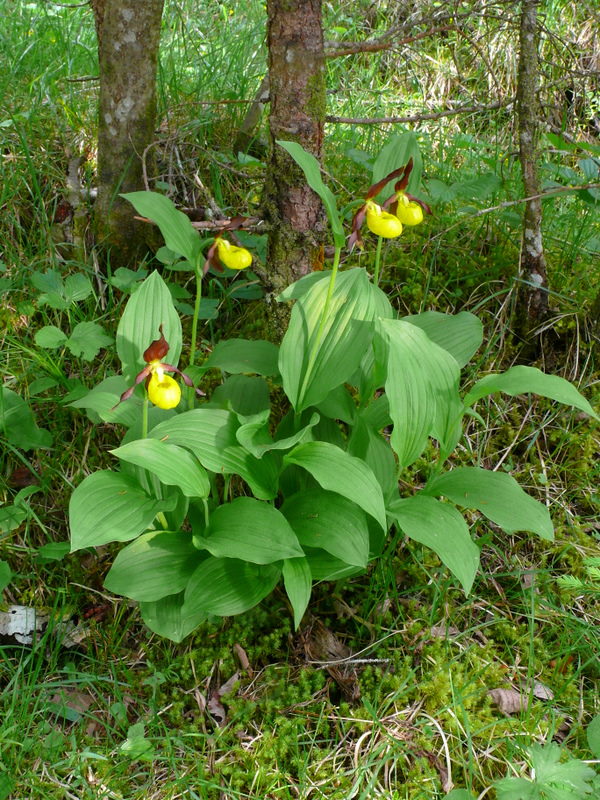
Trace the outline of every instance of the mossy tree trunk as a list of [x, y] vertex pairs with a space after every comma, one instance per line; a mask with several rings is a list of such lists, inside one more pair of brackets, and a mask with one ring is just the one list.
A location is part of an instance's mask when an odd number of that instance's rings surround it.
[[98, 193], [95, 210], [95, 230], [98, 243], [110, 249], [110, 258], [112, 266], [123, 266], [131, 263], [144, 251], [152, 228], [133, 219], [134, 213], [130, 204], [118, 196], [120, 193], [144, 189], [142, 158], [146, 149], [153, 142], [156, 123], [156, 75], [161, 22], [164, 0], [92, 0], [98, 41], [100, 80], [98, 143]]
[[541, 200], [535, 196], [541, 194], [537, 170], [539, 127], [538, 77], [539, 73], [538, 43], [539, 37], [538, 10], [539, 0], [522, 0], [520, 28], [520, 48], [517, 95], [519, 150], [525, 196], [534, 198], [526, 202], [523, 220], [523, 230], [520, 263], [520, 276], [526, 283], [518, 293], [517, 328], [520, 335], [531, 344], [531, 331], [541, 321], [548, 311], [548, 285], [542, 235], [542, 209]]
[[[314, 269], [322, 257], [322, 246], [325, 238], [326, 220], [320, 199], [307, 185], [302, 171], [285, 151], [276, 144], [277, 140], [296, 141], [320, 161], [322, 152], [325, 109], [325, 81], [321, 0], [267, 0], [267, 39], [269, 54], [270, 112], [270, 148], [265, 189], [264, 215], [270, 226], [266, 273], [261, 276], [272, 299], [290, 283]], [[269, 308], [274, 338], [281, 338], [288, 310], [272, 302]]]

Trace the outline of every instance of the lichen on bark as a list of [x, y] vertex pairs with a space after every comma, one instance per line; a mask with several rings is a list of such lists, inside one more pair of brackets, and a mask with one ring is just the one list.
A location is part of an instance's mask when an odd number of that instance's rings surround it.
[[98, 193], [95, 210], [95, 232], [98, 243], [110, 249], [111, 265], [118, 266], [130, 263], [144, 251], [151, 231], [150, 227], [134, 220], [133, 208], [119, 194], [144, 188], [142, 161], [145, 151], [153, 143], [156, 124], [156, 78], [163, 0], [92, 0], [98, 37], [100, 88], [98, 128]]
[[547, 276], [542, 234], [542, 206], [539, 198], [540, 188], [537, 166], [538, 154], [538, 119], [539, 105], [537, 96], [539, 65], [538, 47], [539, 27], [537, 15], [539, 0], [522, 0], [520, 28], [520, 45], [517, 99], [519, 142], [519, 152], [525, 196], [533, 198], [525, 203], [520, 264], [520, 275], [524, 283], [518, 297], [517, 320], [517, 330], [526, 341], [530, 340], [532, 330], [546, 314], [548, 309], [548, 295]]
[[[325, 81], [321, 0], [305, 0], [290, 2], [283, 0], [267, 0], [267, 37], [269, 54], [270, 108], [270, 148], [263, 204], [263, 215], [270, 229], [267, 257], [267, 268], [261, 276], [269, 297], [273, 298], [289, 284], [313, 269], [320, 260], [326, 233], [326, 220], [320, 199], [308, 186], [302, 171], [285, 151], [276, 144], [277, 140], [296, 141], [321, 161], [322, 155], [325, 108]], [[270, 312], [274, 338], [281, 338], [289, 310], [273, 303]]]

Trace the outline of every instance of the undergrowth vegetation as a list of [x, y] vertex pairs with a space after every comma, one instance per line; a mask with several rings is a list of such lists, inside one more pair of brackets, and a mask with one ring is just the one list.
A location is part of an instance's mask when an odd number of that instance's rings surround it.
[[[450, 798], [591, 798], [599, 783], [581, 762], [600, 758], [598, 715], [600, 448], [598, 424], [586, 415], [545, 398], [492, 396], [478, 408], [451, 460], [454, 467], [474, 465], [510, 474], [552, 513], [554, 542], [503, 531], [470, 517], [482, 548], [480, 569], [468, 598], [432, 550], [402, 536], [391, 539], [366, 574], [316, 585], [301, 631], [297, 632], [282, 585], [256, 608], [230, 619], [211, 618], [179, 645], [151, 634], [134, 605], [107, 593], [102, 584], [118, 550], [113, 544], [69, 554], [67, 508], [72, 491], [91, 473], [113, 467], [123, 427], [87, 418], [79, 402], [92, 388], [121, 369], [114, 342], [126, 302], [153, 269], [162, 270], [189, 343], [195, 288], [189, 272], [169, 269], [169, 256], [100, 275], [88, 228], [94, 193], [97, 68], [93, 19], [87, 6], [2, 0], [0, 145], [0, 275], [3, 388], [1, 444], [0, 573], [5, 605], [36, 609], [41, 626], [32, 641], [18, 640], [3, 621], [0, 631], [0, 798], [145, 798], [295, 798], [428, 800]], [[518, 284], [522, 188], [513, 125], [516, 66], [516, 3], [453, 4], [436, 33], [386, 51], [328, 58], [328, 113], [332, 119], [410, 117], [467, 107], [475, 110], [398, 125], [331, 121], [327, 127], [325, 178], [341, 200], [347, 233], [378, 153], [393, 132], [415, 130], [423, 160], [422, 196], [434, 211], [425, 223], [384, 244], [380, 285], [399, 314], [471, 311], [484, 323], [485, 340], [463, 376], [468, 386], [483, 373], [505, 370], [519, 361], [519, 344], [510, 332]], [[571, 380], [596, 409], [598, 400], [597, 323], [590, 312], [598, 291], [600, 240], [598, 189], [576, 189], [598, 182], [598, 18], [593, 4], [547, 0], [543, 4], [542, 97], [546, 122], [540, 171], [544, 190], [558, 190], [543, 202], [551, 310], [537, 367]], [[168, 0], [165, 11], [159, 78], [158, 180], [149, 185], [188, 210], [215, 204], [230, 213], [259, 214], [264, 166], [264, 129], [257, 127], [252, 155], [233, 155], [230, 145], [265, 72], [263, 5]], [[201, 306], [198, 350], [207, 354], [222, 337], [266, 338], [258, 279], [249, 270], [207, 277]], [[326, 38], [340, 43], [377, 37], [393, 26], [419, 33], [405, 3], [324, 3]], [[435, 451], [432, 443], [402, 476], [407, 490], [426, 483]], [[374, 245], [346, 263], [374, 272]], [[240, 233], [241, 240], [264, 258], [264, 238]], [[200, 384], [209, 395], [222, 379], [214, 370]], [[545, 777], [560, 745], [558, 780]], [[83, 188], [72, 218], [73, 176]], [[496, 784], [506, 777], [525, 780], [526, 785]], [[286, 398], [274, 393], [283, 417]]]

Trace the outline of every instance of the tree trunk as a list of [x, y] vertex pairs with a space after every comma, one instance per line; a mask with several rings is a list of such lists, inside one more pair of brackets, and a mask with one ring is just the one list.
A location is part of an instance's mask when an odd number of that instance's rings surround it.
[[164, 0], [92, 0], [98, 37], [100, 80], [98, 143], [98, 193], [95, 210], [95, 230], [98, 243], [110, 249], [110, 258], [112, 266], [122, 266], [130, 263], [146, 249], [150, 227], [133, 219], [134, 213], [130, 204], [117, 195], [121, 193], [144, 189], [142, 158], [145, 150], [153, 142], [156, 123], [156, 76], [161, 20]]
[[[525, 196], [539, 195], [540, 189], [537, 170], [538, 148], [538, 114], [539, 106], [537, 94], [539, 69], [538, 54], [539, 29], [537, 15], [539, 0], [522, 0], [520, 30], [520, 50], [517, 95], [519, 149]], [[518, 293], [517, 329], [526, 341], [531, 341], [531, 330], [541, 321], [548, 311], [548, 286], [542, 236], [542, 208], [540, 198], [528, 200], [525, 206], [520, 264], [520, 277], [527, 282]]]
[[[277, 140], [295, 141], [321, 160], [325, 111], [325, 83], [321, 0], [267, 0], [270, 98], [270, 150], [265, 189], [264, 215], [270, 226], [266, 273], [262, 278], [272, 298], [293, 281], [314, 269], [321, 257], [326, 228], [326, 220], [320, 199], [308, 186], [302, 171], [285, 151], [276, 144]], [[287, 308], [272, 303], [270, 310], [274, 338], [281, 338], [287, 317]]]

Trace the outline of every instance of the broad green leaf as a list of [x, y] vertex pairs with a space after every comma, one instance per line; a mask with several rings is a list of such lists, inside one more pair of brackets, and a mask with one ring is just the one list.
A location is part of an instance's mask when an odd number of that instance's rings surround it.
[[[408, 182], [407, 191], [419, 195], [423, 167], [421, 154], [416, 136], [413, 132], [406, 131], [400, 134], [393, 135], [381, 150], [373, 165], [372, 182], [376, 183], [395, 170], [407, 164], [410, 158], [413, 157], [413, 168]], [[393, 183], [387, 187], [378, 194], [378, 202], [385, 200], [393, 192]]]
[[160, 337], [159, 327], [162, 323], [164, 335], [170, 347], [164, 362], [176, 366], [179, 360], [182, 344], [181, 322], [175, 308], [168, 288], [158, 272], [154, 271], [143, 282], [140, 287], [129, 299], [118, 326], [116, 340], [117, 352], [122, 364], [122, 370], [128, 385], [132, 384], [138, 372], [146, 366], [141, 355], [152, 342]]
[[274, 498], [277, 493], [277, 484], [278, 472], [276, 464], [267, 454], [259, 460], [246, 451], [237, 441], [236, 434], [239, 424], [235, 414], [226, 410], [210, 408], [199, 408], [178, 415], [152, 429], [149, 436], [189, 449], [206, 469], [219, 474], [228, 474], [233, 473], [241, 476], [248, 484], [257, 498], [265, 500]]
[[209, 406], [219, 406], [233, 411], [245, 417], [250, 417], [270, 409], [270, 398], [269, 387], [265, 379], [261, 377], [249, 376], [242, 374], [234, 374], [229, 377], [221, 384], [217, 386], [212, 395]]
[[330, 189], [324, 183], [321, 176], [321, 170], [319, 162], [312, 154], [307, 152], [301, 145], [296, 142], [277, 140], [277, 144], [287, 151], [304, 172], [308, 185], [318, 194], [323, 203], [331, 226], [334, 240], [336, 247], [342, 248], [345, 243], [345, 234], [337, 208], [336, 198]]
[[102, 327], [98, 324], [94, 322], [81, 322], [76, 325], [67, 341], [67, 345], [72, 354], [76, 357], [80, 357], [87, 361], [92, 361], [97, 355], [100, 349], [104, 348], [113, 343], [113, 338], [105, 333]]
[[359, 506], [337, 493], [315, 488], [299, 492], [285, 501], [281, 510], [296, 534], [300, 543], [304, 547], [323, 549], [347, 564], [366, 568], [369, 555], [369, 531], [365, 514]]
[[572, 384], [559, 376], [548, 375], [533, 367], [519, 365], [513, 367], [502, 373], [497, 373], [488, 375], [476, 382], [464, 399], [465, 406], [471, 406], [482, 397], [501, 392], [514, 396], [526, 393], [534, 393], [577, 408], [583, 411], [596, 419], [600, 419], [589, 403]]
[[155, 602], [140, 602], [140, 612], [145, 623], [154, 633], [167, 638], [177, 643], [181, 641], [207, 619], [208, 614], [202, 610], [192, 614], [183, 614], [184, 600], [184, 591], [165, 597]]
[[[595, 777], [596, 773], [592, 768], [580, 760], [572, 758], [565, 762], [561, 761], [562, 750], [558, 744], [550, 743], [545, 745], [535, 744], [529, 747], [535, 780], [553, 800], [562, 800], [572, 797], [574, 800], [591, 793], [592, 789], [589, 784]], [[558, 790], [551, 795], [550, 788]]]
[[286, 559], [283, 564], [283, 575], [284, 585], [294, 613], [294, 628], [298, 629], [309, 602], [312, 588], [312, 575], [308, 561], [304, 556], [300, 558]]
[[458, 195], [465, 198], [480, 200], [485, 199], [500, 189], [502, 182], [501, 178], [494, 173], [489, 172], [456, 182], [452, 184], [451, 189]]
[[198, 262], [201, 252], [201, 244], [199, 235], [193, 227], [189, 218], [182, 212], [178, 210], [170, 199], [157, 193], [141, 191], [121, 195], [131, 203], [139, 214], [152, 220], [157, 224], [165, 241], [166, 246], [172, 251], [179, 254], [193, 264]]
[[345, 385], [340, 385], [331, 391], [325, 399], [316, 404], [317, 408], [323, 415], [332, 419], [340, 420], [351, 425], [353, 424], [356, 412], [356, 404]]
[[93, 291], [92, 285], [88, 276], [81, 273], [76, 273], [66, 277], [64, 284], [64, 298], [69, 305], [75, 302], [81, 301], [87, 298]]
[[0, 393], [0, 435], [4, 436], [9, 443], [24, 450], [43, 448], [49, 448], [52, 444], [52, 437], [49, 431], [43, 428], [39, 428], [36, 423], [32, 412], [25, 400], [8, 388], [2, 387]]
[[28, 514], [26, 509], [18, 505], [11, 504], [0, 507], [0, 533], [9, 533], [12, 531], [17, 529], [27, 518]]
[[474, 795], [469, 791], [465, 789], [461, 788], [451, 790], [449, 794], [445, 795], [444, 800], [475, 800]]
[[331, 271], [326, 270], [311, 272], [303, 276], [284, 289], [277, 298], [279, 302], [299, 299], [306, 295], [313, 285], [324, 280], [328, 281], [331, 275]]
[[41, 563], [45, 563], [55, 561], [60, 561], [68, 555], [70, 551], [70, 542], [65, 541], [61, 542], [50, 542], [40, 547], [37, 553], [36, 560]]
[[279, 363], [284, 389], [294, 408], [298, 412], [325, 399], [333, 389], [347, 381], [357, 368], [364, 352], [369, 346], [373, 331], [369, 322], [379, 316], [381, 305], [376, 288], [370, 283], [364, 269], [352, 269], [339, 274], [330, 300], [325, 325], [320, 327], [330, 281], [319, 281], [310, 288], [306, 295], [296, 302], [292, 310], [290, 324], [280, 348]]
[[495, 472], [475, 467], [460, 467], [439, 475], [428, 484], [425, 491], [428, 495], [438, 496], [443, 495], [457, 505], [472, 509], [476, 509], [507, 532], [524, 531], [531, 531], [548, 540], [553, 540], [553, 526], [548, 509], [525, 493], [513, 477], [503, 472]]
[[206, 471], [189, 451], [181, 447], [155, 439], [146, 438], [130, 442], [110, 452], [122, 460], [139, 466], [148, 470], [157, 476], [161, 482], [167, 485], [178, 486], [184, 495], [191, 497], [207, 498], [210, 492], [210, 482]]
[[403, 468], [412, 464], [424, 449], [428, 436], [434, 436], [441, 444], [443, 449], [451, 449], [455, 441], [461, 418], [462, 404], [458, 391], [459, 367], [453, 356], [430, 340], [428, 336], [416, 326], [402, 320], [380, 320], [378, 326], [388, 351], [386, 389], [390, 413], [394, 426], [391, 437], [391, 444], [398, 457], [399, 466]]
[[453, 355], [460, 367], [464, 367], [470, 360], [480, 346], [483, 340], [483, 326], [479, 318], [469, 312], [463, 311], [455, 315], [451, 315], [433, 311], [428, 311], [420, 314], [403, 317], [402, 319], [422, 329], [432, 341]]
[[5, 560], [0, 560], [0, 593], [10, 584], [13, 574], [9, 564]]
[[63, 294], [64, 284], [61, 273], [56, 270], [47, 270], [44, 272], [31, 272], [29, 279], [32, 285], [41, 292], [48, 293], [54, 293]]
[[329, 553], [323, 550], [315, 549], [310, 549], [306, 551], [306, 557], [314, 581], [324, 581], [339, 580], [359, 574], [363, 573], [365, 568], [351, 565], [333, 556]]
[[217, 558], [210, 556], [194, 572], [185, 591], [185, 600], [182, 613], [184, 619], [198, 615], [204, 612], [221, 616], [230, 616], [245, 612], [256, 605], [273, 590], [281, 575], [281, 566], [272, 564], [263, 566], [252, 564], [233, 558]]
[[589, 724], [586, 731], [588, 745], [595, 759], [600, 759], [600, 714], [594, 717]]
[[129, 758], [137, 760], [153, 760], [155, 756], [155, 751], [154, 746], [150, 740], [145, 738], [144, 726], [143, 723], [137, 723], [129, 727], [128, 731], [127, 738], [121, 745], [119, 749], [120, 752], [126, 754]]
[[273, 440], [270, 436], [266, 422], [262, 421], [251, 422], [241, 425], [236, 432], [236, 437], [239, 443], [254, 456], [259, 459], [267, 452], [273, 450], [287, 450], [298, 444], [310, 439], [312, 429], [320, 420], [319, 414], [313, 412], [308, 423], [297, 432], [287, 437]]
[[54, 349], [63, 346], [67, 340], [68, 336], [56, 326], [51, 325], [49, 326], [45, 326], [37, 331], [34, 338], [35, 342], [38, 346], [50, 349]]
[[388, 511], [401, 531], [410, 538], [432, 549], [460, 582], [466, 594], [470, 592], [479, 564], [479, 549], [471, 539], [466, 522], [457, 509], [447, 503], [443, 503], [431, 497], [420, 494], [411, 497], [397, 500], [388, 507]]
[[90, 475], [76, 488], [71, 496], [69, 507], [69, 515], [71, 534], [71, 551], [115, 541], [127, 541], [133, 539], [149, 527], [158, 512], [164, 509], [167, 504], [163, 501], [148, 497], [142, 490], [137, 481], [126, 475], [107, 470], [103, 470]]
[[192, 574], [203, 559], [203, 554], [192, 544], [192, 535], [184, 532], [152, 531], [141, 536], [119, 552], [104, 581], [104, 587], [113, 593], [123, 595], [137, 601], [155, 601], [167, 596], [184, 590]]
[[253, 373], [264, 376], [273, 376], [278, 374], [278, 347], [270, 342], [262, 340], [230, 339], [220, 341], [203, 364], [202, 368], [219, 368], [225, 372], [234, 373]]
[[392, 449], [389, 444], [378, 431], [365, 422], [363, 416], [359, 415], [356, 420], [348, 443], [348, 453], [362, 460], [371, 468], [381, 487], [385, 498], [390, 497], [398, 488], [397, 466]]
[[304, 554], [296, 535], [285, 516], [273, 506], [250, 497], [238, 497], [231, 502], [218, 507], [211, 513], [209, 525], [200, 542], [213, 556], [241, 559], [255, 564], [268, 564], [288, 558], [302, 557]]
[[378, 522], [385, 531], [386, 527], [385, 507], [381, 488], [373, 472], [363, 461], [350, 455], [334, 445], [324, 442], [315, 441], [302, 444], [298, 446], [284, 457], [284, 462], [300, 466], [307, 470], [324, 489], [335, 492], [352, 501], [358, 505]]
[[120, 424], [130, 427], [141, 419], [142, 399], [135, 395], [123, 403], [119, 403], [120, 396], [128, 387], [127, 381], [120, 375], [115, 375], [104, 379], [87, 394], [69, 404], [70, 407], [89, 410], [97, 413], [103, 421]]

